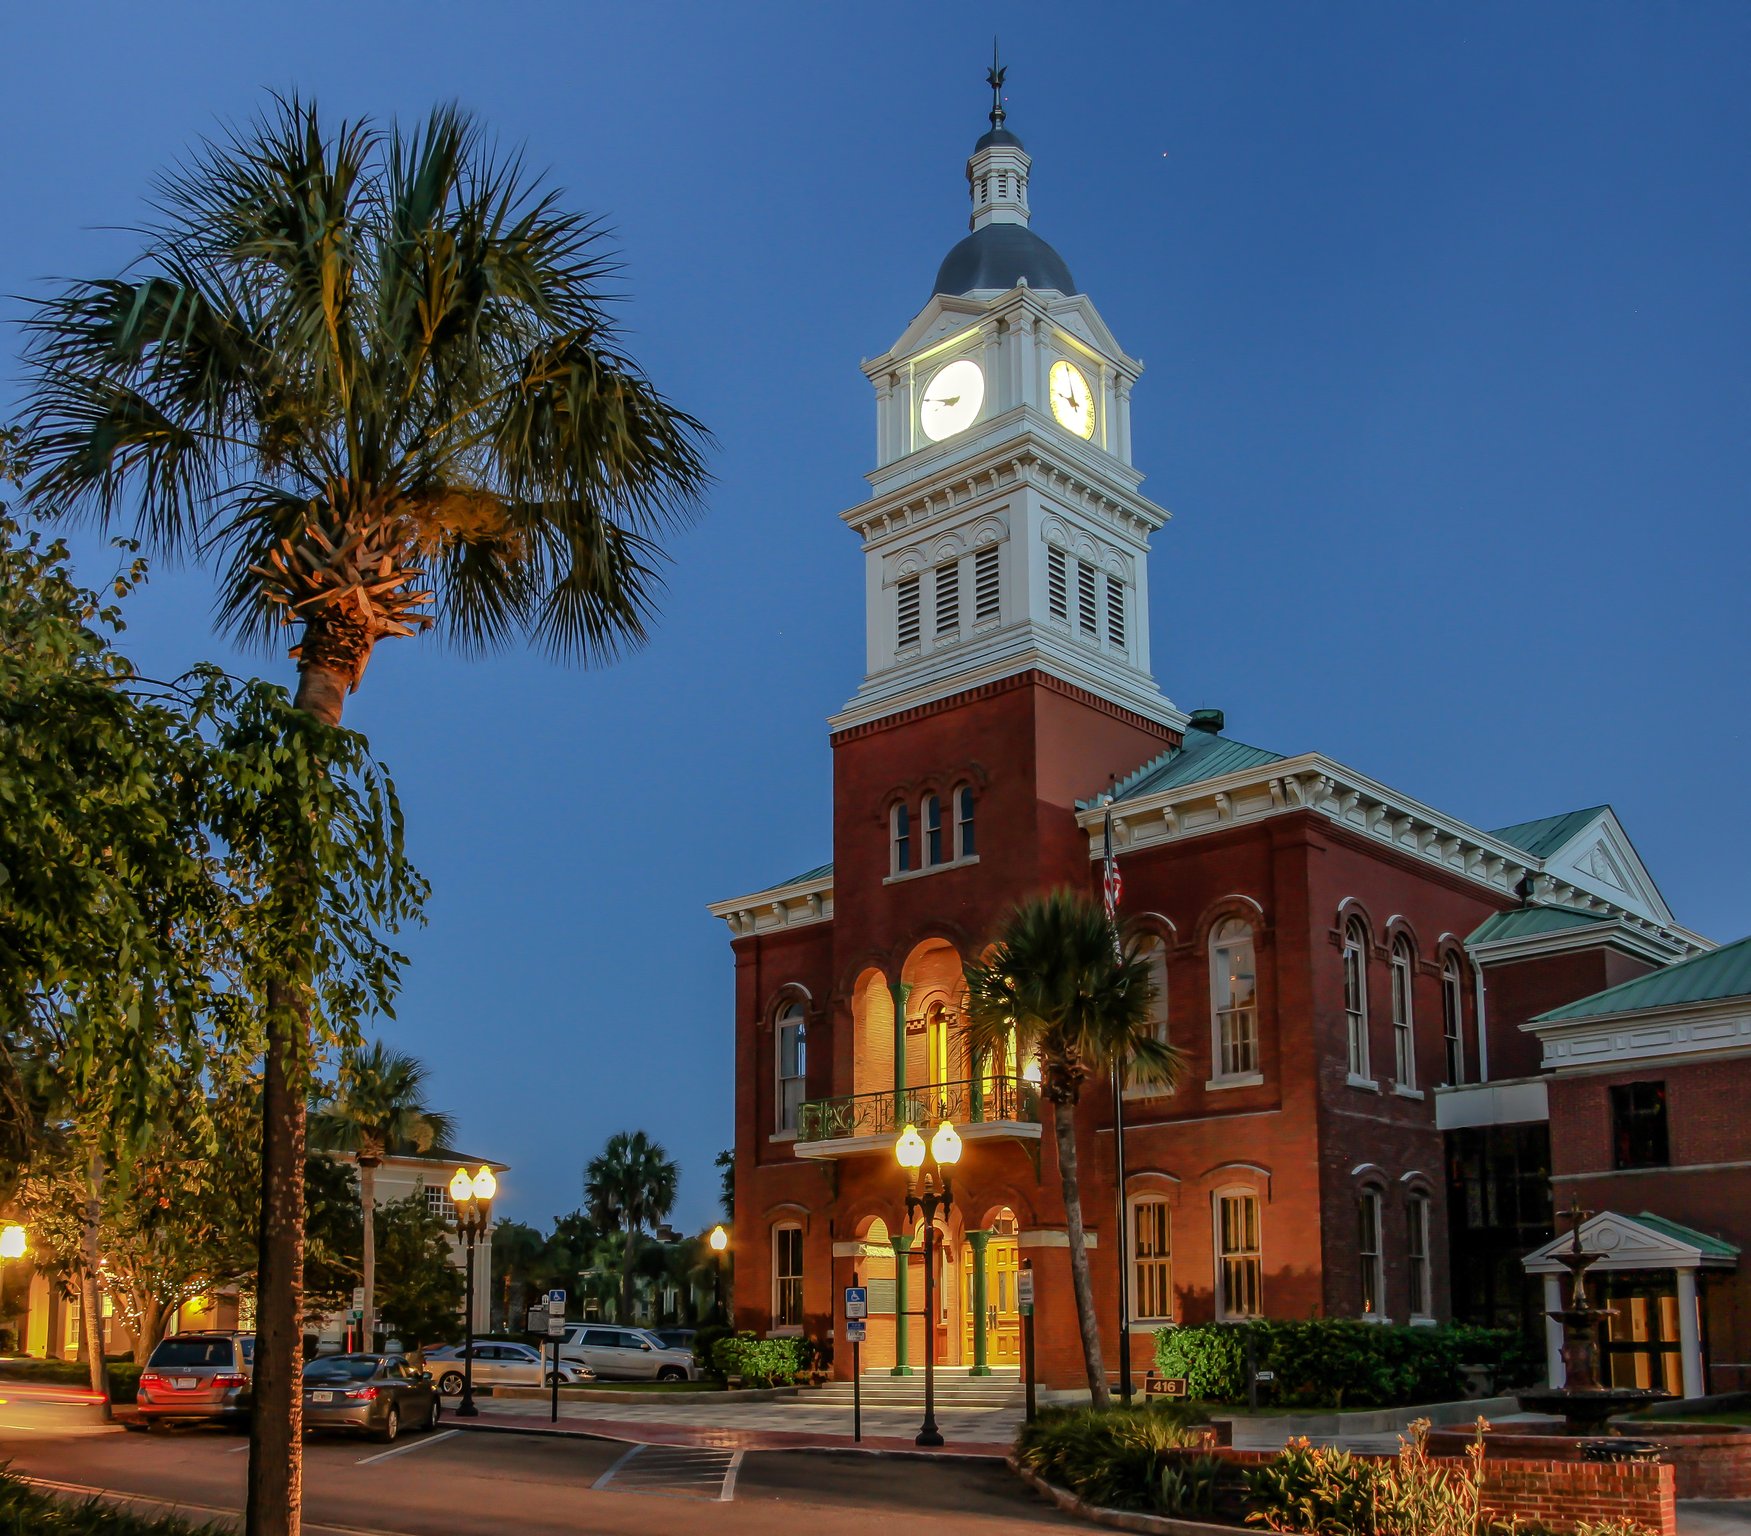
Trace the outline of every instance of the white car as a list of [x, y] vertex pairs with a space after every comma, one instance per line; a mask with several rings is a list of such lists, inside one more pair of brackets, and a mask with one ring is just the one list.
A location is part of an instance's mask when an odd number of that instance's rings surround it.
[[[471, 1346], [473, 1356], [472, 1375], [474, 1386], [551, 1386], [553, 1373], [552, 1361], [532, 1346], [512, 1342], [473, 1340]], [[447, 1346], [425, 1352], [424, 1358], [443, 1395], [455, 1397], [463, 1391], [465, 1354], [461, 1346]], [[595, 1380], [595, 1374], [588, 1366], [562, 1357], [559, 1367], [559, 1385], [582, 1385]]]
[[567, 1325], [561, 1344], [561, 1359], [583, 1365], [601, 1379], [646, 1380], [677, 1382], [696, 1380], [700, 1376], [691, 1350], [668, 1348], [649, 1331], [612, 1325], [590, 1323]]

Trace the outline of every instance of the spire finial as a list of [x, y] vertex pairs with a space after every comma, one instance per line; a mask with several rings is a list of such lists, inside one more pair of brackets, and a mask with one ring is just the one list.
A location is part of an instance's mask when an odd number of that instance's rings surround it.
[[993, 46], [993, 63], [987, 78], [993, 93], [992, 107], [989, 116], [993, 129], [1000, 128], [1006, 116], [1002, 103], [1002, 89], [1006, 75], [1006, 68], [999, 64], [998, 38], [994, 35]]

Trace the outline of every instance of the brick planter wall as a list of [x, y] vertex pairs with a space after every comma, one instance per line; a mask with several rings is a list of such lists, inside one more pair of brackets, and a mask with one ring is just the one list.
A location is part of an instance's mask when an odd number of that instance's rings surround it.
[[[1624, 1435], [1661, 1444], [1660, 1460], [1674, 1470], [1677, 1498], [1751, 1499], [1751, 1432], [1731, 1427], [1651, 1420], [1619, 1423]], [[1490, 1464], [1501, 1458], [1532, 1461], [1580, 1462], [1580, 1440], [1560, 1435], [1558, 1421], [1550, 1420], [1544, 1434], [1525, 1433], [1521, 1424], [1492, 1428], [1486, 1436]], [[1430, 1452], [1444, 1456], [1461, 1454], [1473, 1430], [1454, 1426], [1435, 1429], [1430, 1436]]]
[[1581, 1520], [1629, 1519], [1662, 1536], [1674, 1536], [1676, 1525], [1674, 1467], [1661, 1463], [1596, 1463], [1573, 1461], [1510, 1461], [1491, 1458], [1486, 1462], [1483, 1499], [1499, 1518], [1519, 1517], [1560, 1531], [1570, 1529]]

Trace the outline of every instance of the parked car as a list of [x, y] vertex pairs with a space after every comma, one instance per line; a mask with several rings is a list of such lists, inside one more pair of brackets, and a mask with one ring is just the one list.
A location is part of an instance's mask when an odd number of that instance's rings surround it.
[[303, 1373], [304, 1426], [307, 1431], [336, 1430], [363, 1432], [382, 1442], [394, 1442], [403, 1428], [434, 1429], [441, 1418], [441, 1401], [432, 1373], [415, 1369], [399, 1354], [353, 1354], [323, 1356], [309, 1362]]
[[[473, 1381], [476, 1386], [517, 1385], [529, 1386], [552, 1385], [552, 1362], [534, 1347], [512, 1342], [473, 1340]], [[444, 1396], [457, 1396], [463, 1391], [465, 1354], [462, 1346], [446, 1346], [426, 1351], [424, 1357]], [[559, 1369], [560, 1385], [580, 1385], [595, 1380], [595, 1373], [584, 1364], [562, 1357]]]
[[661, 1343], [664, 1348], [693, 1352], [696, 1330], [690, 1326], [649, 1330], [650, 1334]]
[[600, 1379], [686, 1381], [698, 1379], [699, 1372], [690, 1349], [670, 1348], [649, 1331], [592, 1323], [567, 1326], [560, 1349], [562, 1358], [589, 1366]]
[[245, 1421], [250, 1413], [255, 1339], [251, 1333], [201, 1330], [167, 1336], [155, 1346], [138, 1381], [137, 1405], [140, 1423], [146, 1427], [166, 1421]]

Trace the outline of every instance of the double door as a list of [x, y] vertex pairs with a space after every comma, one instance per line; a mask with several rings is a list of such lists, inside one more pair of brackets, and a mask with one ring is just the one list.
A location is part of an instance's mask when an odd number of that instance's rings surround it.
[[[989, 1364], [994, 1367], [1020, 1367], [1020, 1318], [1018, 1302], [1019, 1253], [1015, 1234], [996, 1232], [987, 1241], [985, 1259], [986, 1321]], [[965, 1267], [965, 1330], [963, 1358], [970, 1367], [975, 1361], [975, 1323], [972, 1267], [970, 1250]]]

